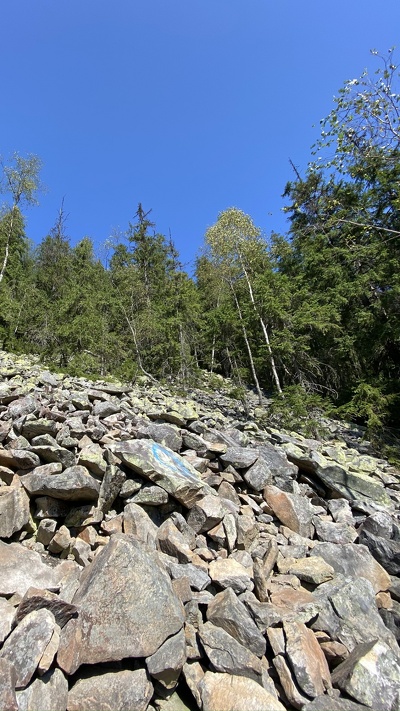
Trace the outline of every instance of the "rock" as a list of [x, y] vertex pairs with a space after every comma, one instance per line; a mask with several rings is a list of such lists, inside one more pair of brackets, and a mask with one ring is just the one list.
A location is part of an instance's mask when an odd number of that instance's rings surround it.
[[19, 531], [28, 523], [30, 514], [29, 507], [29, 499], [23, 488], [6, 487], [0, 487], [0, 538], [10, 538], [15, 532]]
[[150, 440], [131, 440], [118, 443], [112, 447], [114, 453], [128, 466], [134, 471], [149, 479], [173, 496], [184, 505], [191, 508], [197, 500], [208, 494], [217, 495], [210, 487], [202, 481], [195, 469], [181, 457], [173, 451]]
[[155, 550], [158, 533], [158, 528], [151, 520], [148, 514], [138, 504], [131, 503], [124, 506], [123, 525], [124, 533], [133, 535], [138, 541], [142, 543], [151, 550]]
[[341, 575], [337, 575], [334, 580], [320, 585], [313, 594], [318, 606], [318, 617], [311, 625], [312, 629], [326, 631], [332, 639], [345, 645], [350, 652], [359, 644], [378, 639], [384, 642], [393, 650], [397, 651], [398, 647], [394, 635], [385, 626], [378, 612], [375, 599], [375, 593], [370, 581], [363, 577], [353, 578], [345, 578]]
[[57, 569], [45, 564], [39, 554], [24, 547], [18, 543], [7, 544], [0, 541], [0, 595], [10, 595], [17, 593], [23, 596], [30, 586], [57, 590], [59, 583], [59, 573]]
[[14, 622], [15, 616], [15, 610], [14, 606], [5, 599], [0, 596], [0, 645], [11, 631]]
[[187, 563], [192, 560], [193, 554], [190, 547], [186, 541], [184, 536], [169, 518], [159, 527], [157, 534], [157, 539], [160, 550], [167, 554], [176, 558], [182, 563]]
[[323, 695], [325, 696], [316, 697], [311, 703], [308, 703], [303, 706], [304, 711], [366, 711], [370, 708], [346, 698], [336, 698], [332, 696]]
[[213, 667], [216, 671], [250, 678], [260, 683], [262, 672], [262, 666], [259, 658], [241, 644], [233, 637], [222, 628], [216, 626], [209, 622], [207, 622], [199, 627], [199, 637], [206, 653]]
[[16, 680], [16, 671], [14, 666], [8, 659], [0, 657], [0, 708], [4, 711], [18, 711], [19, 708], [15, 692]]
[[187, 522], [192, 529], [197, 533], [208, 531], [218, 524], [223, 518], [226, 511], [220, 498], [214, 495], [207, 495], [197, 501], [191, 509], [187, 518]]
[[317, 556], [323, 559], [327, 563], [338, 573], [348, 576], [365, 578], [370, 581], [374, 588], [375, 592], [385, 591], [390, 587], [391, 583], [390, 577], [371, 555], [367, 547], [363, 545], [358, 545], [350, 543], [341, 545], [330, 543], [317, 543], [311, 551], [311, 556]]
[[274, 695], [265, 690], [256, 682], [251, 679], [245, 677], [228, 674], [214, 673], [208, 671], [200, 681], [198, 687], [202, 703], [202, 711], [245, 711], [284, 711], [284, 708]]
[[240, 643], [256, 655], [260, 657], [265, 654], [266, 645], [266, 641], [249, 614], [245, 606], [237, 597], [231, 589], [228, 588], [215, 596], [208, 606], [207, 611], [207, 620], [217, 626], [223, 629]]
[[313, 516], [313, 522], [317, 536], [320, 541], [330, 542], [340, 544], [353, 543], [358, 536], [358, 533], [354, 527], [344, 522], [336, 522], [338, 523], [323, 521], [317, 516]]
[[31, 448], [32, 452], [39, 456], [43, 461], [50, 463], [54, 462], [61, 463], [64, 469], [75, 466], [75, 454], [64, 447], [52, 445], [36, 445]]
[[99, 402], [94, 405], [92, 411], [92, 415], [99, 418], [103, 419], [110, 416], [120, 412], [120, 405], [115, 404], [111, 401], [102, 401], [104, 402]]
[[177, 427], [173, 425], [162, 423], [147, 423], [145, 427], [138, 432], [139, 436], [143, 432], [145, 432], [147, 437], [175, 452], [179, 452], [182, 446], [182, 438]]
[[153, 688], [144, 669], [138, 669], [134, 671], [124, 670], [105, 673], [96, 673], [92, 676], [78, 680], [70, 690], [68, 694], [68, 711], [106, 711], [146, 711], [153, 693]]
[[400, 704], [400, 657], [381, 641], [376, 640], [358, 645], [349, 656], [347, 660], [337, 667], [331, 676], [333, 684], [361, 703], [377, 711], [397, 711]]
[[57, 624], [61, 629], [72, 618], [78, 616], [78, 610], [75, 606], [68, 603], [61, 599], [55, 594], [48, 591], [32, 587], [27, 590], [18, 607], [16, 615], [16, 623], [19, 624], [24, 617], [34, 611], [45, 608], [53, 614]]
[[326, 563], [324, 559], [317, 556], [302, 558], [297, 560], [291, 559], [285, 559], [280, 567], [280, 572], [296, 575], [299, 579], [311, 584], [318, 585], [333, 578], [335, 574], [334, 568], [330, 565]]
[[46, 609], [42, 609], [37, 611], [32, 612], [25, 617], [6, 640], [0, 653], [0, 657], [7, 660], [14, 666], [16, 674], [16, 688], [24, 688], [30, 681], [51, 638], [55, 627], [55, 622], [53, 614]]
[[291, 622], [285, 621], [283, 625], [285, 636], [285, 651], [297, 683], [303, 693], [312, 698], [323, 694], [332, 687], [329, 669], [324, 655], [312, 630], [308, 628], [302, 622]]
[[303, 709], [304, 706], [310, 698], [303, 694], [296, 683], [288, 664], [285, 659], [285, 657], [281, 655], [277, 655], [273, 660], [273, 664], [278, 674], [280, 682], [290, 705], [297, 709]]
[[276, 486], [268, 485], [264, 490], [263, 497], [279, 520], [286, 526], [295, 532], [307, 538], [312, 538], [312, 526], [313, 510], [309, 501], [300, 495], [287, 493], [277, 488]]
[[349, 471], [340, 465], [327, 463], [327, 459], [322, 463], [316, 463], [315, 469], [315, 473], [321, 480], [326, 485], [333, 491], [350, 500], [360, 499], [368, 502], [370, 500], [392, 510], [393, 504], [383, 485], [373, 478], [361, 472]]
[[213, 582], [223, 588], [231, 588], [235, 593], [239, 594], [247, 590], [252, 590], [254, 585], [246, 569], [238, 562], [231, 558], [226, 559], [218, 559], [211, 562], [209, 566], [209, 574]]
[[366, 529], [363, 529], [360, 534], [360, 543], [366, 545], [372, 555], [389, 574], [399, 576], [400, 574], [400, 540], [389, 540], [382, 536], [375, 535]]
[[181, 602], [174, 593], [168, 575], [161, 567], [156, 554], [149, 551], [130, 534], [115, 534], [108, 544], [84, 570], [81, 576], [80, 585], [73, 599], [73, 604], [79, 608], [79, 617], [70, 621], [63, 629], [57, 658], [58, 664], [67, 674], [74, 673], [81, 664], [92, 664], [132, 657], [147, 657], [153, 655], [168, 637], [182, 629], [184, 617]]
[[158, 486], [151, 485], [147, 485], [142, 487], [138, 493], [128, 500], [130, 502], [143, 505], [160, 506], [168, 502], [168, 494], [165, 490]]
[[79, 465], [66, 468], [62, 473], [51, 475], [46, 475], [33, 473], [24, 475], [21, 479], [23, 486], [30, 495], [48, 495], [54, 498], [69, 501], [97, 501], [100, 489], [100, 484], [97, 479], [90, 475], [87, 469]]
[[259, 454], [257, 450], [240, 447], [228, 447], [226, 453], [221, 455], [220, 459], [226, 466], [230, 465], [237, 469], [242, 469], [250, 467], [255, 463], [259, 456]]
[[146, 663], [149, 674], [160, 682], [162, 686], [168, 689], [174, 688], [176, 684], [187, 658], [185, 636], [183, 628], [175, 635], [166, 640], [153, 655], [146, 658]]
[[253, 490], [257, 491], [262, 491], [267, 484], [271, 483], [272, 474], [267, 462], [260, 456], [256, 461], [243, 475], [245, 480]]

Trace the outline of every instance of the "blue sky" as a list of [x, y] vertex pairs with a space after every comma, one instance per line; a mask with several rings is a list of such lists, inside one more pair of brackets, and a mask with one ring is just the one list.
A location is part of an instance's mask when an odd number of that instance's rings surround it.
[[0, 152], [5, 162], [13, 152], [37, 154], [44, 163], [42, 178], [48, 189], [37, 206], [26, 211], [28, 236], [37, 243], [51, 230], [64, 195], [68, 233], [73, 245], [87, 234], [93, 239], [97, 253], [104, 258], [103, 245], [113, 231], [126, 229], [140, 201], [156, 223], [158, 231], [171, 235], [188, 271], [200, 249], [206, 228], [214, 223], [219, 212], [233, 205], [247, 212], [266, 233], [286, 231], [282, 195], [286, 182], [294, 177], [288, 158], [303, 172], [310, 157], [310, 147], [318, 136], [318, 121], [330, 112], [333, 97], [346, 79], [358, 77], [366, 66], [373, 71], [377, 66], [368, 51], [374, 47], [384, 54], [392, 45], [398, 45], [397, 60], [400, 56], [400, 0], [302, 0], [78, 0], [4, 0], [0, 15], [2, 28], [0, 48], [1, 83]]

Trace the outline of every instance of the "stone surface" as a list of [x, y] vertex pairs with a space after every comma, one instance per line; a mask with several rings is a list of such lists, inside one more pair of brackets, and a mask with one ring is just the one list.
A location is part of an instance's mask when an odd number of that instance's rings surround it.
[[262, 634], [254, 622], [245, 606], [237, 597], [231, 589], [228, 588], [215, 596], [208, 606], [207, 611], [207, 620], [220, 627], [233, 637], [241, 644], [252, 652], [257, 656], [263, 656], [266, 648], [266, 641]]
[[24, 688], [29, 683], [52, 636], [54, 630], [55, 624], [54, 616], [46, 609], [32, 612], [25, 617], [6, 640], [0, 653], [0, 657], [9, 661], [14, 666], [16, 674], [16, 688]]
[[18, 704], [15, 692], [16, 680], [16, 671], [14, 666], [8, 659], [0, 657], [0, 708], [3, 711], [18, 711]]
[[32, 473], [24, 475], [21, 479], [22, 484], [30, 495], [47, 495], [57, 499], [72, 501], [97, 501], [100, 489], [100, 484], [98, 480], [91, 476], [86, 468], [79, 465], [67, 467], [61, 474], [48, 475]]
[[134, 471], [146, 477], [165, 490], [183, 504], [189, 508], [199, 499], [208, 494], [215, 495], [215, 491], [202, 481], [197, 471], [181, 457], [173, 451], [150, 440], [130, 440], [113, 445], [113, 451], [122, 461]]
[[0, 541], [0, 595], [11, 595], [14, 593], [24, 595], [28, 588], [32, 586], [56, 590], [58, 588], [59, 582], [59, 571], [45, 564], [40, 556], [37, 552], [29, 550], [18, 543], [14, 543], [8, 544]]
[[324, 655], [312, 630], [308, 628], [301, 622], [291, 622], [285, 621], [283, 625], [285, 637], [285, 650], [295, 677], [297, 683], [303, 693], [312, 698], [323, 694], [332, 686], [329, 669]]
[[272, 485], [268, 485], [264, 490], [264, 498], [279, 520], [285, 525], [293, 531], [307, 538], [312, 538], [312, 524], [313, 510], [308, 500], [298, 495], [285, 492]]
[[29, 499], [26, 493], [22, 488], [8, 487], [0, 487], [0, 538], [10, 538], [16, 532], [21, 530], [29, 521]]
[[259, 658], [250, 651], [229, 634], [222, 628], [216, 626], [209, 622], [207, 622], [199, 628], [199, 637], [206, 653], [209, 659], [216, 671], [251, 678], [260, 683], [262, 671], [262, 666]]
[[153, 687], [144, 669], [139, 669], [135, 671], [124, 670], [98, 674], [78, 680], [70, 690], [68, 694], [68, 711], [146, 711], [153, 692]]
[[231, 588], [235, 593], [239, 594], [247, 590], [252, 590], [254, 585], [245, 567], [237, 561], [231, 558], [227, 559], [219, 559], [211, 562], [209, 566], [209, 574], [212, 581], [222, 588]]
[[337, 667], [331, 676], [333, 684], [359, 702], [377, 711], [397, 711], [400, 706], [400, 656], [395, 654], [388, 646], [379, 641], [371, 641], [357, 646], [349, 656], [347, 660]]
[[382, 567], [372, 556], [366, 546], [348, 543], [342, 545], [330, 543], [317, 543], [311, 552], [311, 556], [317, 556], [321, 558], [333, 568], [335, 572], [354, 577], [363, 577], [370, 581], [374, 588], [375, 592], [385, 591], [390, 587], [391, 583], [390, 577]]
[[333, 578], [335, 574], [334, 568], [330, 565], [326, 563], [324, 559], [317, 556], [297, 559], [286, 559], [280, 567], [281, 572], [296, 575], [299, 579], [312, 584], [318, 585]]
[[279, 702], [275, 696], [264, 689], [256, 682], [251, 679], [235, 675], [207, 672], [198, 684], [202, 705], [202, 711], [284, 711], [284, 706]]
[[175, 635], [167, 639], [158, 649], [154, 654], [146, 658], [146, 664], [149, 674], [157, 680], [161, 685], [167, 689], [175, 688], [176, 684], [187, 658], [185, 635], [183, 628]]
[[126, 657], [148, 657], [155, 653], [167, 638], [176, 633], [182, 628], [184, 619], [182, 604], [175, 594], [168, 576], [161, 567], [156, 554], [149, 551], [131, 535], [115, 534], [108, 544], [82, 573], [79, 587], [72, 601], [79, 609], [79, 618], [70, 620], [63, 630], [57, 660], [60, 667], [69, 675], [77, 670], [81, 664], [92, 664], [122, 659]]

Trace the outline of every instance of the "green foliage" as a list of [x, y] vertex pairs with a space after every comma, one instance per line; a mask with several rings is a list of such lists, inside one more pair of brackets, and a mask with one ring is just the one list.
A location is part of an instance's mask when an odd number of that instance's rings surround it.
[[321, 437], [324, 435], [324, 427], [321, 418], [331, 410], [331, 403], [315, 393], [309, 393], [301, 385], [293, 385], [285, 388], [283, 392], [283, 397], [274, 399], [269, 408], [268, 416], [268, 420], [278, 426], [290, 431], [300, 432], [306, 436]]
[[360, 382], [355, 389], [351, 400], [341, 407], [337, 408], [337, 414], [351, 419], [360, 421], [366, 425], [368, 436], [373, 438], [378, 436], [382, 432], [385, 422], [388, 418], [390, 413], [390, 406], [397, 397], [394, 395], [387, 395], [383, 393], [381, 388], [372, 385], [366, 382]]

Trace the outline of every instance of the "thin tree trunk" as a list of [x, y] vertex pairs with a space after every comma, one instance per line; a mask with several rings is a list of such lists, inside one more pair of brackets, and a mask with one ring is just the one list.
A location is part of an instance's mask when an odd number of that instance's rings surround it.
[[14, 219], [15, 204], [11, 209], [11, 217], [7, 237], [5, 249], [5, 254], [2, 266], [0, 273], [0, 283], [2, 282], [8, 262], [9, 252], [10, 241], [12, 234]]
[[251, 369], [259, 400], [259, 404], [262, 406], [263, 402], [262, 398], [262, 394], [257, 375], [256, 371], [253, 357], [243, 317], [239, 303], [235, 292], [232, 284], [230, 283], [236, 306], [238, 313], [244, 339], [248, 353], [250, 364]]
[[270, 360], [273, 377], [278, 391], [281, 396], [282, 394], [282, 390], [279, 378], [276, 367], [275, 361], [271, 347], [267, 328], [263, 319], [261, 315], [258, 311], [255, 301], [253, 291], [249, 277], [242, 261], [242, 266], [243, 270], [246, 280], [251, 301], [255, 312], [260, 322], [263, 331], [264, 339], [266, 343], [267, 348]]

